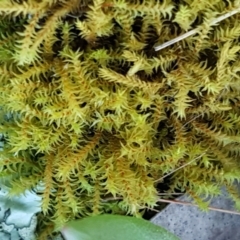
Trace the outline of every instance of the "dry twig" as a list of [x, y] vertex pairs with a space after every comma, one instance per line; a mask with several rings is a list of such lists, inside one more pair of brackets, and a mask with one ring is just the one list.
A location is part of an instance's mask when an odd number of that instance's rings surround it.
[[196, 160], [202, 157], [205, 153], [206, 152], [203, 153], [199, 156], [190, 161], [174, 170], [160, 178], [154, 181], [155, 182], [160, 182], [165, 178], [175, 172], [186, 166], [190, 164]]
[[[194, 203], [187, 202], [176, 200], [158, 199], [160, 200], [158, 200], [159, 202], [170, 203], [183, 205], [192, 206], [198, 207], [198, 205], [196, 204], [192, 204]], [[228, 210], [216, 208], [217, 207], [210, 207], [212, 206], [208, 207], [208, 210], [210, 210], [226, 213], [231, 214], [240, 215], [240, 212]]]
[[[197, 34], [199, 32], [200, 28], [198, 27], [186, 33], [171, 40], [162, 44], [155, 44], [154, 47], [155, 51], [158, 51], [163, 49], [180, 41], [190, 36]], [[213, 20], [210, 24], [210, 25], [214, 25], [234, 15], [239, 12], [240, 12], [240, 7], [237, 8]]]

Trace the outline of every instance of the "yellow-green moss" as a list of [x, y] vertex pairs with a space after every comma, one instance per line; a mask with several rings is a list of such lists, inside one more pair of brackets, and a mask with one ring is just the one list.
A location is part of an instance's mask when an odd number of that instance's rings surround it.
[[[27, 189], [33, 189], [40, 186], [37, 191], [43, 196], [42, 207], [43, 214], [58, 227], [70, 219], [106, 212], [109, 208], [104, 199], [116, 197], [119, 201], [117, 211], [138, 215], [140, 210], [146, 207], [154, 207], [158, 199], [157, 182], [165, 175], [189, 162], [201, 155], [201, 157], [171, 175], [170, 192], [177, 188], [191, 194], [199, 204], [199, 196], [203, 194], [210, 195], [218, 194], [221, 185], [231, 187], [234, 180], [240, 178], [239, 162], [240, 92], [239, 72], [240, 68], [239, 54], [240, 14], [235, 15], [223, 21], [217, 26], [210, 26], [210, 21], [220, 15], [232, 10], [239, 5], [238, 1], [195, 0], [191, 1], [155, 0], [136, 1], [120, 0], [107, 1], [101, 0], [85, 1], [69, 0], [16, 1], [0, 0], [0, 77], [1, 131], [4, 135], [5, 143], [0, 162], [1, 178], [10, 178], [11, 194], [22, 193]], [[201, 32], [159, 52], [152, 50], [155, 43], [163, 43], [197, 26], [202, 26]], [[6, 113], [12, 113], [11, 118], [6, 118]], [[235, 202], [240, 200], [233, 194]]]

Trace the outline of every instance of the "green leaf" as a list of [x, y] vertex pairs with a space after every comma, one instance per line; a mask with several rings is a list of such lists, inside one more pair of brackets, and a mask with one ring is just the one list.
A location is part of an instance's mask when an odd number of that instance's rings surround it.
[[62, 233], [66, 240], [125, 240], [123, 239], [132, 240], [179, 240], [178, 238], [163, 228], [155, 225], [150, 222], [145, 220], [132, 217], [117, 215], [99, 215], [101, 216], [88, 217], [82, 220], [72, 221], [66, 224], [64, 228], [62, 229]]

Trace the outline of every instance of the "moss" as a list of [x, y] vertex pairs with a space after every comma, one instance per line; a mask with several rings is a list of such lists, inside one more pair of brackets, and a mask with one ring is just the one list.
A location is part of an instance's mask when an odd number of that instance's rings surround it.
[[[6, 141], [0, 164], [1, 179], [10, 178], [11, 194], [20, 194], [29, 189], [33, 189], [42, 195], [42, 215], [50, 232], [61, 227], [63, 223], [71, 219], [100, 214], [109, 211], [109, 205], [105, 204], [108, 198], [117, 201], [111, 211], [119, 213], [140, 216], [144, 209], [156, 207], [158, 199], [158, 182], [166, 175], [170, 176], [167, 192], [180, 191], [189, 193], [200, 205], [205, 206], [199, 196], [219, 194], [222, 184], [230, 188], [234, 180], [239, 179], [239, 124], [240, 120], [239, 109], [239, 15], [237, 14], [223, 21], [217, 26], [211, 26], [210, 20], [235, 8], [234, 1], [173, 1], [169, 0], [159, 1], [152, 0], [140, 1], [117, 0], [111, 1], [96, 0], [92, 1], [22, 1], [21, 3], [5, 0], [0, 5], [1, 18], [0, 53], [0, 71], [1, 131]], [[174, 45], [159, 52], [155, 52], [153, 47], [154, 43], [163, 43], [183, 33], [188, 29], [200, 24], [202, 31], [201, 35], [190, 37]], [[5, 119], [6, 113], [12, 113], [12, 119]], [[235, 202], [239, 201], [237, 195], [233, 193]], [[186, 10], [189, 17], [183, 18]]]

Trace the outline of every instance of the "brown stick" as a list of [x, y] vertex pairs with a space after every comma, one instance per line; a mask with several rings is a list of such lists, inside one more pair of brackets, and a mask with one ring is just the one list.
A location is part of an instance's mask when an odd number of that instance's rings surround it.
[[160, 178], [154, 181], [155, 182], [160, 182], [161, 181], [168, 176], [184, 167], [190, 164], [196, 160], [202, 157], [205, 153], [206, 152], [203, 153], [199, 156], [187, 163], [181, 166], [167, 174]]
[[[199, 29], [200, 28], [197, 28], [192, 30], [188, 32], [171, 40], [162, 44], [156, 44], [154, 47], [155, 51], [158, 51], [176, 43], [184, 39], [197, 33], [198, 33]], [[215, 19], [211, 22], [211, 25], [214, 25], [234, 15], [239, 12], [240, 12], [240, 7], [238, 6], [239, 7], [235, 9]]]
[[[183, 205], [192, 206], [199, 207], [197, 206], [199, 205], [188, 202], [181, 201], [175, 200], [159, 199], [158, 202], [161, 202], [170, 203]], [[233, 211], [229, 210], [220, 209], [215, 207], [210, 207], [212, 206], [208, 207], [208, 210], [216, 211], [230, 214], [240, 215], [240, 212]]]

